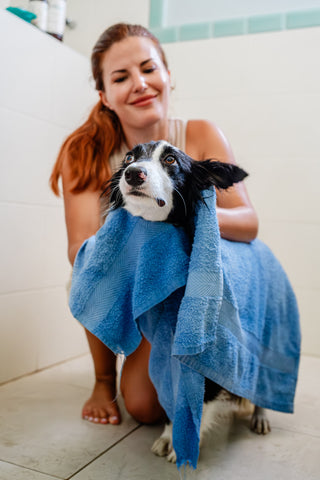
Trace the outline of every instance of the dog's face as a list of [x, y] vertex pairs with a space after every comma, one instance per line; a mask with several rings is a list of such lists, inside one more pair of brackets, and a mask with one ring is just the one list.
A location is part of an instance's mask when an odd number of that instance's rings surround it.
[[123, 170], [119, 183], [119, 189], [123, 198], [124, 206], [131, 214], [141, 216], [147, 220], [158, 221], [166, 221], [173, 208], [173, 192], [180, 173], [181, 176], [181, 159], [179, 160], [179, 151], [165, 142], [158, 142], [154, 143], [142, 144], [136, 146], [132, 151], [128, 152], [124, 160]]
[[147, 220], [156, 221], [166, 221], [171, 223], [188, 227], [188, 223], [192, 220], [196, 203], [202, 199], [201, 191], [212, 186], [219, 188], [228, 188], [234, 183], [240, 181], [247, 176], [246, 172], [234, 165], [207, 160], [203, 161], [195, 161], [177, 148], [165, 141], [160, 141], [137, 145], [126, 154], [121, 168], [111, 179], [105, 192], [110, 195], [111, 208], [123, 207], [133, 215], [142, 217]]

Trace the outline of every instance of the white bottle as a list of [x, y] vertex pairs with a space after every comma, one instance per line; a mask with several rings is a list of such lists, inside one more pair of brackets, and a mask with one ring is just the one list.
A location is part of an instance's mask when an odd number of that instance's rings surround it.
[[32, 23], [40, 29], [46, 32], [47, 28], [48, 4], [47, 0], [29, 0], [29, 10], [37, 16], [32, 22]]
[[47, 25], [47, 31], [49, 34], [62, 41], [65, 28], [66, 20], [66, 0], [49, 0], [49, 5]]

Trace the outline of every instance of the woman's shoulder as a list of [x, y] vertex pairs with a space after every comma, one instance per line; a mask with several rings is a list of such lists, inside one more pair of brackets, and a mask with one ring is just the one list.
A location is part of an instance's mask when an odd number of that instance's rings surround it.
[[221, 161], [233, 162], [234, 160], [233, 154], [229, 142], [222, 131], [214, 122], [203, 119], [192, 119], [187, 121], [186, 136], [186, 150], [189, 155], [196, 159], [215, 158]]
[[187, 128], [186, 132], [188, 137], [192, 139], [196, 139], [200, 136], [203, 138], [209, 138], [213, 135], [218, 137], [223, 134], [221, 130], [214, 122], [204, 119], [191, 119], [187, 121]]

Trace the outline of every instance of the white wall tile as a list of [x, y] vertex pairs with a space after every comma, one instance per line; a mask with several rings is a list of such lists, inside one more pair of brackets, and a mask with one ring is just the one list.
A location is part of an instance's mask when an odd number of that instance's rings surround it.
[[311, 29], [295, 30], [264, 34], [248, 35], [233, 37], [216, 38], [207, 40], [166, 44], [165, 48], [176, 89], [180, 96], [215, 95], [253, 95], [269, 93], [302, 93], [307, 92], [314, 93], [319, 91], [320, 74], [319, 63], [316, 59], [315, 52], [316, 45], [320, 43], [320, 27]]
[[84, 329], [77, 320], [72, 317], [68, 305], [68, 296], [65, 286], [61, 287], [48, 289], [39, 292], [39, 298], [37, 314], [38, 326], [38, 331], [37, 338], [38, 344], [37, 349], [38, 353], [37, 360], [37, 368], [43, 368], [53, 364], [84, 353], [88, 353], [88, 346]]
[[49, 94], [48, 87], [53, 77], [52, 53], [50, 50], [53, 40], [34, 26], [22, 20], [16, 16], [6, 11], [0, 11], [0, 17], [2, 36], [8, 40], [0, 42], [0, 57], [2, 65], [6, 72], [6, 75], [2, 75], [1, 81], [0, 98], [0, 105], [21, 112], [27, 113], [44, 118], [48, 118], [48, 114], [52, 101]]
[[42, 275], [44, 251], [44, 212], [42, 208], [32, 207], [26, 205], [0, 204], [0, 216], [2, 224], [6, 226], [2, 229], [1, 242], [1, 250], [2, 252], [0, 274], [0, 292], [4, 293], [21, 291], [38, 288], [42, 288]]
[[319, 94], [279, 95], [269, 94], [253, 96], [254, 95], [217, 96], [208, 94], [206, 98], [196, 95], [177, 100], [174, 107], [175, 113], [185, 118], [206, 118], [215, 122], [223, 129], [229, 139], [234, 150], [242, 152], [247, 156], [255, 156], [259, 162], [259, 156], [271, 156], [284, 157], [300, 155], [302, 161], [310, 156], [315, 156], [320, 150], [320, 123], [316, 121], [320, 105], [320, 91]]
[[95, 6], [94, 10], [86, 0], [68, 0], [67, 8], [68, 16], [77, 23], [77, 27], [73, 30], [66, 29], [64, 39], [65, 43], [90, 58], [92, 48], [100, 35], [103, 31], [114, 23], [125, 22], [148, 26], [149, 18], [150, 0], [121, 0], [121, 2], [107, 2], [104, 0], [95, 0]]
[[315, 288], [314, 289], [310, 288], [305, 289], [297, 288], [296, 291], [301, 320], [302, 342], [302, 352], [310, 355], [319, 356], [320, 348], [320, 337], [318, 334], [319, 329], [320, 307], [319, 300], [320, 294], [320, 290]]
[[285, 221], [307, 223], [320, 223], [319, 194], [319, 186], [317, 176], [311, 173], [319, 170], [319, 159], [308, 157], [305, 162], [301, 161], [301, 157], [280, 157], [276, 155], [272, 157], [267, 157], [261, 156], [259, 161], [251, 157], [244, 159], [241, 165], [249, 172], [250, 176], [246, 181], [252, 202], [253, 202], [261, 220], [274, 221]]
[[49, 189], [49, 179], [54, 163], [63, 140], [71, 130], [28, 115], [0, 107], [0, 127], [1, 131], [0, 156], [1, 175], [0, 180], [0, 201], [6, 202], [25, 203], [37, 205], [57, 205], [61, 204]]
[[[51, 121], [55, 122], [60, 125], [65, 125], [72, 131], [85, 121], [91, 109], [99, 99], [98, 93], [95, 90], [95, 86], [92, 78], [89, 59], [65, 46], [62, 48], [56, 48], [53, 52], [53, 69], [55, 73], [51, 80], [50, 85], [51, 97], [53, 100], [51, 108], [52, 114]], [[63, 99], [60, 101], [55, 100], [61, 96], [61, 92], [63, 92]], [[86, 92], [86, 98], [84, 102], [83, 93]], [[73, 66], [70, 68], [71, 61]]]
[[41, 285], [45, 287], [54, 286], [64, 284], [69, 280], [71, 271], [71, 266], [68, 260], [67, 253], [67, 249], [68, 245], [67, 240], [67, 236], [63, 208], [48, 207], [44, 207], [43, 212], [43, 238], [42, 240], [44, 248], [43, 249], [41, 279]]
[[273, 251], [282, 264], [295, 288], [312, 289], [320, 289], [320, 277], [318, 273], [320, 270], [320, 225], [304, 223], [281, 221], [278, 222], [274, 221], [270, 222], [264, 221], [260, 225], [260, 231], [259, 236]]
[[320, 38], [320, 28], [298, 30], [165, 45], [175, 87], [172, 97], [171, 114], [185, 118], [206, 118], [217, 123], [229, 140], [238, 163], [249, 172], [250, 176], [246, 181], [249, 193], [260, 219], [260, 236], [272, 249], [282, 263], [301, 299], [303, 307], [304, 337], [303, 349], [305, 353], [320, 354], [320, 345], [316, 339], [320, 336], [320, 328], [314, 319], [318, 317], [317, 294], [319, 287], [320, 247], [320, 218], [318, 184], [320, 169], [320, 125], [319, 121], [320, 101], [320, 64], [317, 51]]
[[1, 380], [4, 381], [66, 359], [87, 351], [87, 345], [83, 330], [71, 316], [68, 309], [65, 288], [70, 272], [70, 266], [67, 259], [67, 241], [62, 200], [54, 197], [48, 186], [49, 177], [59, 149], [66, 136], [81, 123], [92, 105], [94, 93], [88, 81], [88, 60], [59, 42], [7, 12], [0, 11], [0, 31], [9, 41], [0, 43], [0, 61], [6, 75], [2, 75], [0, 93], [0, 129], [1, 133], [0, 152], [1, 171], [0, 182], [0, 215], [2, 227], [1, 243], [2, 251], [0, 270], [0, 303], [2, 328], [0, 352], [2, 366]]
[[37, 300], [38, 294], [33, 292], [5, 295], [0, 295], [1, 336], [0, 361], [0, 383], [20, 376], [33, 371], [37, 368], [38, 346], [38, 335]]
[[[87, 58], [69, 48], [49, 35], [6, 11], [0, 11], [1, 32], [6, 38], [10, 38], [10, 49], [5, 41], [0, 43], [0, 58], [2, 63], [6, 68], [6, 75], [2, 76], [0, 94], [0, 106], [33, 116], [74, 129], [86, 114], [89, 106], [93, 105], [97, 98], [90, 82], [90, 64]], [[86, 98], [82, 97], [86, 90]], [[62, 93], [64, 98], [58, 99]]]

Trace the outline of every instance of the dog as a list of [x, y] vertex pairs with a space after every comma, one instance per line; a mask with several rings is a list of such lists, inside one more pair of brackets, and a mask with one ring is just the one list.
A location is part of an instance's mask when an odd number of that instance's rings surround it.
[[[114, 174], [104, 190], [102, 196], [109, 196], [110, 210], [122, 207], [135, 216], [142, 216], [145, 220], [167, 222], [185, 229], [192, 243], [194, 233], [194, 225], [193, 221], [197, 203], [203, 200], [201, 191], [213, 186], [218, 189], [227, 189], [235, 183], [242, 181], [248, 174], [236, 165], [210, 160], [196, 161], [177, 148], [165, 141], [159, 141], [138, 145], [126, 154], [121, 168]], [[200, 447], [205, 436], [220, 419], [230, 415], [244, 405], [247, 401], [227, 391], [206, 377], [203, 411], [200, 432]], [[154, 443], [152, 447], [153, 453], [160, 456], [166, 456], [168, 461], [176, 463], [176, 456], [172, 443], [172, 424], [167, 420], [163, 433]], [[263, 408], [254, 405], [250, 428], [258, 434], [266, 434], [270, 432], [270, 425]]]

